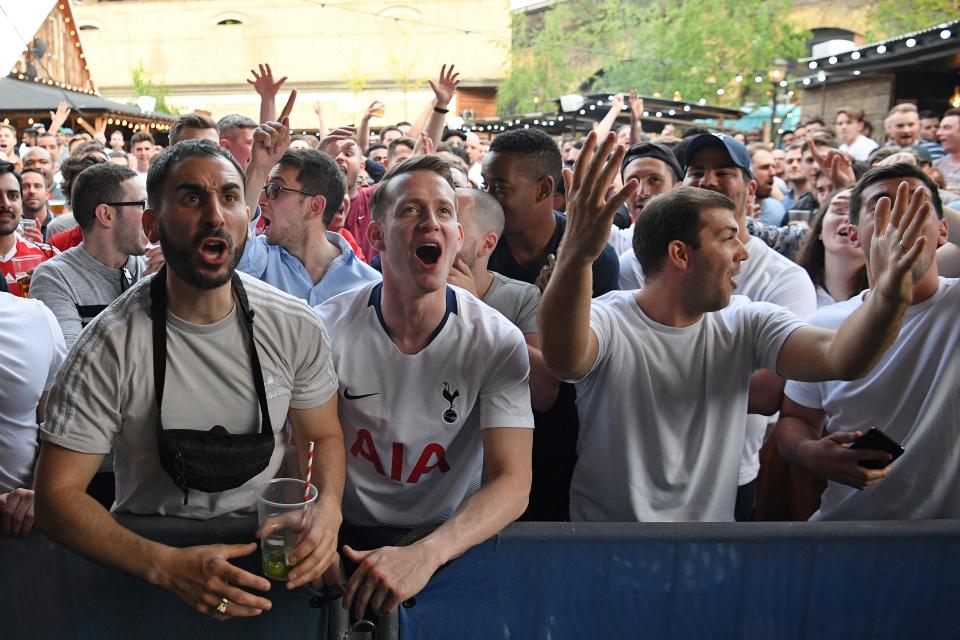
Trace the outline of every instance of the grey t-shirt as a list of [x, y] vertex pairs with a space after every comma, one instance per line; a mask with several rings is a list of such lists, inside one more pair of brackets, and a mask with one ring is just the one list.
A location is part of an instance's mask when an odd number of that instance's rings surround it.
[[30, 297], [41, 301], [54, 313], [61, 327], [67, 348], [72, 348], [82, 329], [127, 289], [141, 278], [146, 270], [146, 259], [141, 256], [129, 256], [123, 268], [112, 268], [94, 259], [81, 244], [39, 265], [36, 269], [31, 280]]
[[539, 333], [537, 322], [537, 312], [541, 296], [539, 288], [534, 285], [507, 277], [495, 272], [490, 272], [494, 278], [489, 288], [481, 300], [498, 311], [525, 334], [530, 333]]
[[[142, 280], [93, 321], [79, 339], [62, 370], [50, 398], [47, 421], [41, 433], [42, 439], [78, 452], [104, 454], [114, 448], [117, 492], [114, 511], [204, 519], [255, 508], [255, 488], [276, 476], [284, 455], [283, 425], [289, 408], [308, 409], [324, 404], [338, 388], [327, 335], [318, 316], [305, 303], [251, 277], [240, 274], [254, 313], [254, 331], [276, 445], [268, 468], [238, 488], [219, 493], [190, 492], [189, 505], [183, 505], [183, 496], [161, 466], [156, 447], [157, 412], [152, 364], [152, 326], [150, 316], [149, 277]], [[260, 429], [259, 407], [252, 374], [246, 332], [237, 307], [226, 318], [211, 325], [194, 325], [167, 313], [167, 364], [163, 402], [163, 427], [207, 430], [220, 424], [232, 433], [254, 433]]]
[[65, 213], [53, 219], [47, 226], [47, 232], [48, 238], [59, 233], [68, 231], [78, 226], [78, 224], [72, 212], [68, 213]]

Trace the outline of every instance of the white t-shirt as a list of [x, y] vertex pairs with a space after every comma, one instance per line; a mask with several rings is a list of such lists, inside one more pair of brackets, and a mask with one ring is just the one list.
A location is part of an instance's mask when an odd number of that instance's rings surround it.
[[631, 224], [628, 228], [622, 229], [615, 225], [612, 225], [610, 235], [608, 240], [608, 244], [613, 247], [618, 257], [628, 250], [632, 250], [635, 224]]
[[[787, 308], [800, 318], [805, 318], [817, 309], [817, 297], [813, 284], [805, 270], [786, 258], [757, 238], [751, 237], [745, 246], [749, 255], [748, 259], [741, 263], [741, 272], [733, 279], [738, 285], [736, 293], [757, 302], [768, 302]], [[743, 459], [737, 484], [744, 485], [756, 478], [759, 471], [759, 454], [768, 429], [769, 417], [750, 413], [744, 445]], [[643, 289], [644, 275], [632, 248], [620, 257], [620, 285], [622, 290]]]
[[[826, 428], [832, 432], [867, 431], [874, 426], [904, 446], [905, 453], [891, 465], [889, 475], [877, 485], [862, 491], [831, 481], [822, 497], [820, 510], [812, 516], [811, 520], [886, 520], [960, 518], [960, 352], [960, 331], [957, 323], [960, 316], [960, 280], [941, 278], [938, 290], [930, 299], [910, 307], [906, 312], [898, 338], [870, 373], [860, 380], [813, 383], [788, 381], [785, 392], [790, 399], [804, 406], [823, 410], [827, 416]], [[835, 329], [862, 304], [864, 293], [820, 310], [809, 319], [815, 325]]]
[[644, 286], [644, 275], [633, 248], [629, 248], [620, 255], [620, 271], [619, 284], [621, 290], [631, 290], [642, 289]]
[[32, 488], [34, 464], [37, 452], [37, 406], [42, 393], [50, 390], [67, 353], [62, 333], [53, 313], [38, 301], [24, 299], [8, 293], [0, 293], [0, 336], [4, 337], [0, 351], [0, 457], [0, 494], [19, 487]]
[[[254, 333], [275, 441], [274, 453], [267, 468], [238, 488], [214, 494], [190, 490], [188, 504], [183, 506], [183, 495], [160, 465], [156, 436], [157, 412], [153, 370], [153, 352], [149, 286], [154, 277], [143, 278], [92, 321], [80, 335], [51, 393], [46, 424], [41, 433], [43, 439], [78, 452], [102, 454], [115, 450], [116, 500], [115, 511], [204, 519], [254, 508], [256, 487], [275, 477], [282, 464], [285, 445], [283, 427], [289, 408], [308, 409], [324, 404], [337, 389], [327, 336], [316, 313], [302, 301], [248, 275], [240, 274], [254, 317]], [[236, 305], [233, 313], [211, 325], [195, 325], [167, 312], [167, 363], [162, 407], [164, 428], [208, 430], [222, 424], [232, 434], [260, 432], [260, 410], [250, 362], [248, 334]]]
[[[759, 239], [752, 236], [745, 246], [749, 254], [748, 259], [741, 263], [741, 273], [732, 279], [738, 284], [736, 293], [756, 302], [767, 302], [786, 308], [800, 318], [805, 318], [817, 310], [817, 298], [814, 286], [805, 270], [776, 251]], [[757, 414], [749, 414], [738, 485], [744, 485], [756, 478], [760, 468], [759, 455], [771, 422], [770, 417]]]
[[879, 146], [877, 142], [863, 135], [859, 135], [857, 139], [851, 145], [841, 144], [838, 150], [847, 152], [856, 160], [864, 162], [868, 160], [870, 154]]
[[766, 303], [751, 303], [739, 295], [722, 311], [707, 314], [696, 324], [683, 328], [665, 327], [646, 316], [636, 302], [634, 292], [616, 290], [593, 301], [591, 308], [591, 328], [599, 339], [599, 354], [590, 372], [576, 383], [580, 427], [577, 464], [572, 478], [570, 512], [573, 521], [732, 521], [744, 435], [750, 376], [758, 368], [774, 369], [784, 340], [803, 323], [789, 311]]
[[447, 286], [447, 314], [429, 344], [417, 354], [403, 355], [387, 333], [380, 309], [381, 283], [372, 283], [336, 296], [316, 307], [329, 333], [340, 390], [339, 415], [345, 436], [347, 473], [342, 510], [345, 521], [358, 526], [411, 526], [443, 522], [480, 486], [483, 456], [482, 428], [534, 428], [528, 385], [529, 361], [522, 333], [500, 314], [460, 288]]

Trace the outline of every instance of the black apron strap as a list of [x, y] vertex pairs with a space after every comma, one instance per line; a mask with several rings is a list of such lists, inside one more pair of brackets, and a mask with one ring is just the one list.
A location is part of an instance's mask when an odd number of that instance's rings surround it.
[[[167, 300], [166, 293], [166, 265], [164, 265], [154, 277], [150, 285], [152, 329], [154, 386], [158, 415], [157, 427], [158, 435], [162, 428], [162, 402], [164, 389], [167, 354], [166, 344], [167, 340], [166, 323]], [[254, 312], [250, 307], [246, 293], [239, 276], [234, 272], [231, 283], [241, 309], [241, 315], [247, 328], [252, 371], [261, 414], [261, 434], [272, 433], [272, 425], [270, 419], [262, 371], [255, 343], [253, 326]]]

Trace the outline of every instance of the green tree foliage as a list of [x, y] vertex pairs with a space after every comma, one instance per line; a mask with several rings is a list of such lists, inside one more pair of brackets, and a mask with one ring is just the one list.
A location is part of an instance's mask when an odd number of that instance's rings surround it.
[[641, 3], [630, 0], [568, 0], [543, 13], [542, 24], [529, 25], [522, 13], [515, 17], [511, 72], [499, 93], [499, 107], [502, 113], [532, 110], [541, 103], [566, 93], [578, 92], [581, 84], [602, 68], [604, 77], [593, 80], [592, 89], [598, 92], [636, 89], [643, 95], [673, 97], [677, 91], [686, 102], [706, 98], [712, 104], [738, 105], [746, 98], [766, 99], [769, 82], [755, 83], [752, 78], [758, 74], [765, 76], [775, 58], [792, 59], [803, 55], [806, 35], [789, 22], [792, 0], [663, 0]]
[[167, 103], [166, 99], [169, 94], [166, 88], [155, 84], [151, 74], [145, 68], [141, 61], [136, 68], [131, 69], [131, 73], [132, 83], [138, 96], [149, 96], [157, 99], [155, 111], [172, 115], [179, 115], [179, 110]]
[[893, 37], [906, 33], [922, 30], [942, 22], [955, 21], [960, 13], [960, 3], [956, 0], [911, 0], [907, 3], [903, 0], [878, 0], [871, 13], [871, 23], [873, 27], [867, 35], [872, 39], [881, 39]]

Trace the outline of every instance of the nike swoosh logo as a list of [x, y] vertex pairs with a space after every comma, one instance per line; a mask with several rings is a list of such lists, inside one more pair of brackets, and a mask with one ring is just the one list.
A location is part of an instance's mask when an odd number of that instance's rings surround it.
[[344, 391], [344, 398], [348, 400], [353, 400], [362, 399], [380, 394], [378, 392], [366, 394], [356, 395], [350, 395], [348, 386]]

